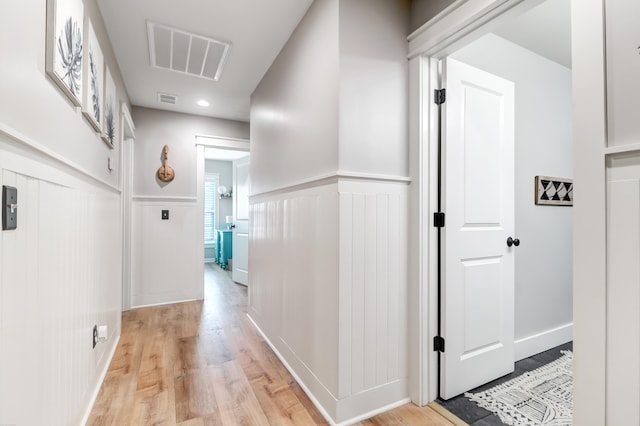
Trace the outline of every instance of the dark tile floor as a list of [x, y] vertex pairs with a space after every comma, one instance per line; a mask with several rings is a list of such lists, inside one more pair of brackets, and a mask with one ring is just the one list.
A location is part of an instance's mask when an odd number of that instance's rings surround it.
[[[462, 395], [446, 400], [437, 399], [437, 402], [448, 410], [467, 423], [472, 426], [480, 426], [503, 425], [498, 416], [485, 409], [478, 406], [473, 402]], [[569, 342], [515, 363], [515, 372], [495, 380], [470, 391], [471, 393], [478, 392], [488, 389], [518, 376], [528, 371], [531, 371], [555, 360], [561, 356], [561, 350], [573, 350], [573, 343]]]

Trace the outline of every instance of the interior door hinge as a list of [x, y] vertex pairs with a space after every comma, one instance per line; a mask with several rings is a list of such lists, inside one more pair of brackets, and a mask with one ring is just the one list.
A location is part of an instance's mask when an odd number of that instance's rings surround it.
[[446, 89], [438, 89], [434, 90], [434, 102], [435, 104], [440, 105], [444, 103], [446, 99]]
[[435, 212], [434, 215], [434, 227], [439, 228], [441, 228], [445, 226], [445, 213], [441, 212]]
[[445, 340], [443, 337], [439, 336], [435, 336], [434, 339], [434, 351], [439, 352], [445, 352]]

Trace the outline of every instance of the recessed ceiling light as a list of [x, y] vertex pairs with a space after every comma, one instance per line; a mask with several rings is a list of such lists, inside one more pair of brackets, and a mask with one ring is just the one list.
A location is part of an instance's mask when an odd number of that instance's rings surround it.
[[209, 102], [205, 100], [199, 100], [198, 102], [197, 100], [197, 105], [201, 106], [202, 107], [207, 107], [209, 106]]

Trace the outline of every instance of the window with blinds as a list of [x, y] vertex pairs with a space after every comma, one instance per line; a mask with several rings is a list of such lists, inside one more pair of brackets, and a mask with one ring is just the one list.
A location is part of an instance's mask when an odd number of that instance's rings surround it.
[[215, 235], [217, 226], [216, 219], [216, 198], [219, 179], [218, 174], [205, 174], [204, 189], [204, 241], [215, 241]]

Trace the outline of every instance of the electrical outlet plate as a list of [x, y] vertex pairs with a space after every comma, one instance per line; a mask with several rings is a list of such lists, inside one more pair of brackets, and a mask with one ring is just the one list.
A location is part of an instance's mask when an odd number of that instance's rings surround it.
[[169, 218], [169, 210], [162, 210], [161, 213], [161, 219], [164, 220], [168, 220]]
[[17, 188], [3, 185], [2, 190], [2, 230], [15, 230], [17, 227]]

